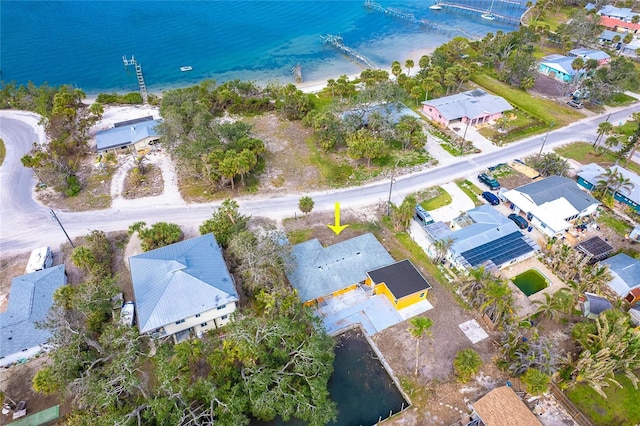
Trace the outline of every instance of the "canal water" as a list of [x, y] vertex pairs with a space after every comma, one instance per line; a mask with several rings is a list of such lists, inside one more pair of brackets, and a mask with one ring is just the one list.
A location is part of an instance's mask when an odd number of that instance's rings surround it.
[[[336, 425], [345, 426], [368, 426], [375, 425], [380, 418], [384, 419], [406, 407], [407, 403], [398, 389], [395, 385], [366, 339], [358, 329], [354, 329], [338, 336], [335, 350], [334, 371], [329, 383], [329, 389], [331, 397], [337, 404], [338, 412]], [[296, 421], [284, 422], [279, 418], [271, 422], [252, 422], [250, 426], [302, 426], [303, 422]]]

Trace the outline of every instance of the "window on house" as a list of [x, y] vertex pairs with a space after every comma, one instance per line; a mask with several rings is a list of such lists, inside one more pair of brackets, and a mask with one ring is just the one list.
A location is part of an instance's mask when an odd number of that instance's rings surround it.
[[209, 324], [206, 322], [199, 325], [202, 327], [205, 327]]
[[183, 320], [176, 321], [175, 324], [177, 325], [181, 324], [185, 322], [185, 319], [181, 319]]
[[425, 293], [423, 291], [420, 295], [420, 298], [424, 298], [425, 297]]
[[398, 301], [396, 298], [394, 301], [394, 305], [395, 303], [397, 306]]
[[219, 318], [222, 320], [224, 320], [228, 318], [228, 315], [223, 315], [223, 316]]
[[200, 314], [196, 314], [195, 317], [198, 318], [202, 315]]
[[218, 305], [217, 310], [221, 310], [226, 308], [226, 304], [224, 305], [219, 306]]

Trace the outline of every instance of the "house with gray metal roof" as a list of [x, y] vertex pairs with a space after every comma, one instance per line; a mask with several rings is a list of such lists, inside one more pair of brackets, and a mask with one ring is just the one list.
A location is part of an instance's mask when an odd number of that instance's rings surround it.
[[289, 280], [292, 286], [297, 292], [302, 302], [309, 305], [315, 304], [318, 300], [356, 288], [358, 284], [364, 284], [367, 277], [367, 272], [396, 263], [393, 259], [372, 233], [368, 233], [324, 248], [317, 238], [294, 245], [292, 251], [294, 269], [287, 274]]
[[514, 109], [504, 98], [490, 94], [480, 89], [476, 89], [432, 100], [422, 101], [423, 113], [431, 120], [445, 127], [453, 121], [459, 120], [463, 123], [468, 123], [473, 126], [493, 121], [501, 117], [504, 112]]
[[640, 12], [635, 12], [630, 8], [620, 8], [613, 5], [609, 4], [602, 7], [597, 13], [597, 14], [601, 16], [613, 18], [618, 19], [625, 22], [632, 22], [634, 16], [640, 16]]
[[152, 119], [154, 117], [145, 117], [115, 124], [113, 128], [97, 132], [96, 135], [96, 143], [98, 154], [112, 150], [116, 151], [124, 149], [138, 150], [143, 149], [158, 142], [160, 137], [157, 131], [157, 126], [160, 121]]
[[571, 222], [577, 218], [593, 214], [601, 203], [579, 187], [576, 182], [568, 178], [554, 175], [533, 182], [508, 191], [501, 191], [500, 196], [511, 204], [511, 208], [515, 213], [524, 212], [532, 225], [550, 237], [560, 235], [571, 226]]
[[635, 173], [617, 165], [614, 165], [608, 168], [604, 168], [595, 163], [584, 165], [577, 173], [577, 180], [578, 184], [590, 191], [593, 190], [600, 180], [602, 180], [602, 175], [609, 169], [618, 173], [624, 178], [629, 180], [633, 187], [628, 189], [620, 189], [614, 193], [614, 199], [631, 207], [640, 213], [640, 177]]
[[569, 57], [557, 54], [553, 54], [542, 58], [538, 70], [541, 73], [560, 81], [568, 83], [577, 79], [586, 74], [585, 69], [575, 70], [573, 69], [572, 65], [576, 57]]
[[608, 284], [611, 289], [622, 298], [632, 304], [640, 301], [640, 260], [634, 258], [624, 253], [620, 253], [601, 262], [603, 264], [608, 266], [613, 278]]
[[585, 62], [591, 59], [597, 60], [599, 65], [603, 65], [610, 62], [610, 55], [603, 51], [586, 48], [576, 48], [571, 50], [570, 49], [568, 56], [571, 57], [579, 57], [583, 58]]
[[53, 295], [56, 290], [67, 283], [64, 265], [58, 265], [14, 278], [11, 285], [7, 310], [0, 314], [0, 367], [4, 367], [23, 359], [27, 359], [47, 349], [47, 343], [52, 335], [48, 330], [36, 327], [37, 322], [45, 321], [54, 302]]
[[453, 240], [446, 257], [448, 261], [460, 269], [474, 268], [484, 265], [490, 268], [503, 268], [533, 256], [540, 247], [526, 234], [522, 233], [514, 222], [501, 214], [493, 207], [489, 205], [482, 205], [464, 213], [465, 220], [457, 222], [466, 224], [462, 228], [451, 232], [443, 237]]
[[172, 336], [177, 343], [193, 335], [199, 336], [205, 331], [221, 327], [230, 320], [230, 316], [236, 309], [238, 297], [234, 282], [223, 259], [222, 251], [213, 234], [205, 235], [176, 243], [130, 257], [129, 262], [135, 298], [135, 314], [140, 333], [148, 333], [153, 337]]

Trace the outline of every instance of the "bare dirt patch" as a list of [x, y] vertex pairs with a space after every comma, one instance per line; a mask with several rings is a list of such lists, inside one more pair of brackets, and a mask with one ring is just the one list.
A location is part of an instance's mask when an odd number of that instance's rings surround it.
[[110, 167], [102, 168], [98, 168], [94, 166], [95, 157], [92, 155], [88, 155], [83, 158], [76, 174], [81, 183], [82, 188], [79, 194], [75, 196], [69, 197], [62, 192], [50, 187], [43, 189], [39, 189], [34, 192], [34, 197], [41, 203], [52, 208], [69, 211], [85, 211], [109, 208], [111, 204], [110, 188], [114, 169]]
[[5, 312], [8, 306], [8, 299], [9, 301], [11, 283], [13, 278], [25, 274], [25, 269], [27, 265], [30, 254], [29, 252], [8, 258], [0, 259], [0, 312]]
[[128, 199], [133, 199], [151, 196], [154, 196], [162, 194], [164, 190], [164, 182], [161, 169], [155, 165], [151, 164], [145, 165], [145, 170], [144, 174], [139, 174], [134, 167], [128, 171], [126, 176], [122, 193], [123, 198]]
[[300, 121], [284, 121], [272, 113], [250, 119], [255, 136], [264, 141], [267, 150], [266, 157], [266, 166], [262, 175], [259, 189], [260, 193], [285, 193], [293, 191], [299, 191], [319, 189], [320, 175], [315, 167], [310, 167], [312, 153], [306, 142], [313, 134], [312, 130], [303, 126]]

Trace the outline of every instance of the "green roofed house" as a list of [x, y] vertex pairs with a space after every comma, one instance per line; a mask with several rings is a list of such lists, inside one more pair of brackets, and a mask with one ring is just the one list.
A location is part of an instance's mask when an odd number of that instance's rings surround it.
[[203, 332], [223, 326], [230, 320], [230, 316], [236, 309], [238, 297], [234, 282], [223, 259], [222, 251], [212, 233], [201, 236], [133, 256], [129, 260], [136, 306], [136, 318], [140, 333], [148, 333], [155, 338], [172, 336], [176, 343], [195, 335], [200, 336]]
[[4, 367], [23, 359], [27, 359], [47, 349], [47, 343], [51, 335], [48, 330], [37, 327], [35, 323], [46, 320], [49, 311], [54, 304], [53, 295], [56, 290], [67, 283], [64, 265], [59, 265], [17, 277], [12, 280], [7, 310], [0, 314], [0, 367]]

